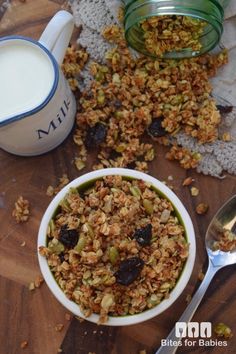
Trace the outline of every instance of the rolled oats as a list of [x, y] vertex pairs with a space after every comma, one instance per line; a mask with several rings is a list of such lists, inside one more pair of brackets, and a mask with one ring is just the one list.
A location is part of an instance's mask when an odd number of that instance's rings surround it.
[[221, 322], [221, 323], [216, 324], [214, 327], [214, 332], [217, 336], [218, 337], [223, 337], [225, 339], [230, 339], [233, 335], [231, 328], [225, 324]]
[[200, 281], [204, 281], [202, 280], [204, 279], [205, 275], [202, 271], [202, 269], [198, 274], [198, 278]]
[[166, 158], [171, 161], [175, 160], [179, 161], [180, 164], [183, 168], [188, 169], [195, 168], [198, 164], [201, 159], [201, 155], [196, 153], [194, 153], [185, 148], [173, 145], [171, 148], [167, 154], [166, 153]]
[[85, 169], [85, 162], [78, 158], [75, 158], [75, 165], [76, 167], [79, 171], [83, 169], [84, 167]]
[[30, 282], [28, 288], [31, 292], [32, 291], [35, 290], [35, 286], [34, 282]]
[[194, 196], [194, 197], [199, 195], [199, 189], [195, 187], [191, 187], [190, 192], [191, 190], [191, 195]]
[[72, 315], [68, 313], [65, 314], [65, 318], [67, 321], [71, 321], [72, 317]]
[[62, 177], [59, 178], [59, 184], [55, 187], [51, 186], [50, 184], [47, 189], [46, 194], [51, 197], [52, 196], [57, 194], [63, 187], [69, 183], [69, 179], [67, 175], [65, 174], [63, 174]]
[[30, 291], [32, 291], [36, 289], [37, 288], [38, 288], [43, 284], [44, 280], [42, 276], [40, 275], [41, 276], [37, 276], [35, 280], [31, 282], [30, 282], [28, 287]]
[[231, 137], [230, 133], [229, 132], [225, 132], [222, 136], [222, 140], [225, 142], [230, 142], [232, 140]]
[[12, 216], [14, 217], [17, 223], [20, 223], [28, 221], [30, 214], [30, 208], [29, 210], [30, 205], [28, 200], [23, 198], [22, 196], [21, 197], [20, 195], [15, 203], [15, 207], [12, 212]]
[[216, 250], [220, 250], [226, 252], [228, 252], [234, 250], [236, 247], [236, 240], [235, 233], [225, 229], [224, 229], [220, 231], [216, 229], [216, 233], [217, 241], [214, 241], [213, 245], [213, 249]]
[[43, 284], [44, 280], [42, 276], [41, 275], [37, 277], [34, 282], [35, 287], [38, 288]]
[[59, 323], [59, 325], [58, 323], [55, 327], [55, 331], [57, 332], [61, 332], [63, 330], [64, 326], [64, 325]]
[[196, 210], [197, 214], [201, 215], [206, 213], [209, 207], [208, 204], [204, 203], [199, 203], [196, 208]]
[[78, 49], [73, 46], [69, 47], [67, 50], [61, 67], [64, 74], [67, 79], [72, 91], [76, 91], [78, 88], [78, 83], [77, 79], [79, 74], [84, 67], [89, 57], [87, 52], [83, 49], [82, 48]]

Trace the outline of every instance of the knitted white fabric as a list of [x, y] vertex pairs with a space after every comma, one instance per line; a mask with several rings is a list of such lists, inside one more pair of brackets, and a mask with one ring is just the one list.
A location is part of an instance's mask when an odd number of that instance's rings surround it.
[[[77, 42], [85, 47], [90, 55], [90, 61], [104, 62], [105, 52], [113, 46], [104, 40], [101, 35], [103, 28], [108, 25], [119, 23], [117, 17], [118, 13], [118, 9], [122, 4], [122, 0], [70, 0], [72, 10], [77, 27], [82, 25], [82, 30]], [[176, 143], [191, 150], [202, 154], [202, 159], [196, 170], [200, 173], [220, 177], [224, 170], [236, 176], [236, 108], [234, 108], [232, 112], [223, 116], [220, 128], [220, 135], [224, 132], [230, 132], [232, 142], [224, 142], [219, 140], [210, 144], [198, 144], [196, 140], [181, 132], [174, 137], [170, 139], [170, 143]], [[213, 94], [219, 105], [232, 105], [236, 107], [236, 5], [236, 1], [232, 0], [226, 11], [226, 19], [224, 25], [224, 33], [222, 39], [222, 44], [229, 49], [229, 64], [221, 68], [217, 77], [212, 79], [212, 84], [214, 88]], [[92, 78], [88, 71], [89, 62], [82, 73], [80, 85], [81, 89], [88, 88]]]
[[105, 1], [107, 8], [109, 8], [110, 11], [113, 15], [116, 20], [117, 20], [117, 16], [120, 6], [121, 8], [122, 2], [123, 1], [117, 0], [105, 0]]
[[104, 0], [77, 0], [72, 3], [71, 7], [75, 18], [75, 22], [77, 26], [82, 25], [82, 29], [80, 37], [78, 39], [78, 43], [85, 47], [90, 55], [91, 59], [100, 62], [104, 62], [104, 58], [106, 51], [113, 46], [102, 38], [101, 33], [103, 28], [111, 24], [117, 24], [118, 22], [117, 18], [114, 17], [113, 13], [111, 13]]
[[[100, 32], [104, 27], [109, 25], [114, 19], [107, 7], [104, 0], [81, 0], [79, 8], [79, 13], [82, 21], [90, 28], [100, 33]], [[106, 16], [104, 16], [104, 12], [106, 12]]]
[[203, 144], [201, 145], [197, 143], [196, 139], [190, 137], [183, 133], [179, 133], [175, 138], [178, 144], [193, 151], [199, 152], [202, 156], [202, 159], [197, 167], [197, 171], [200, 172], [214, 176], [220, 176], [224, 170], [232, 174], [236, 174], [236, 141], [225, 142], [218, 140], [213, 143]]
[[6, 10], [6, 9], [10, 8], [11, 4], [10, 5], [10, 0], [6, 0], [5, 2], [4, 0], [0, 6], [0, 15], [4, 13]]
[[102, 36], [96, 31], [89, 28], [90, 27], [85, 27], [81, 34], [79, 38], [78, 43], [87, 48], [87, 52], [90, 54], [90, 58], [94, 61], [100, 62], [103, 63], [104, 61], [105, 53], [112, 47], [111, 44], [104, 40]]

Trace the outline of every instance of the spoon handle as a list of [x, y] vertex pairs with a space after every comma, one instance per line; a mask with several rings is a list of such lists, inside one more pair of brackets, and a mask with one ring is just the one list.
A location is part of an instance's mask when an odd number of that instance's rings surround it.
[[[192, 299], [180, 318], [179, 318], [178, 322], [184, 322], [188, 323], [192, 318], [204, 295], [211, 281], [215, 274], [220, 268], [221, 267], [214, 267], [211, 261], [209, 261], [208, 269], [202, 282]], [[155, 354], [174, 354], [178, 348], [178, 344], [181, 340], [182, 336], [181, 337], [177, 337], [175, 331], [175, 327], [174, 327], [166, 339], [166, 346], [162, 346], [157, 350]], [[173, 343], [173, 342], [177, 342], [177, 343]]]

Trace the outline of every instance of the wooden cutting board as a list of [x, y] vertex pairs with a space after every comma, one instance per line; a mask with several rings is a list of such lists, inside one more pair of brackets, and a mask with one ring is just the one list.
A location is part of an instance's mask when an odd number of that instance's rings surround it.
[[[193, 220], [197, 242], [197, 255], [195, 267], [190, 281], [180, 298], [164, 313], [153, 319], [142, 324], [127, 327], [111, 328], [92, 324], [87, 321], [81, 323], [76, 319], [68, 320], [68, 313], [53, 296], [45, 284], [33, 291], [29, 291], [29, 285], [40, 273], [37, 258], [37, 233], [41, 218], [50, 200], [46, 193], [47, 185], [56, 185], [60, 176], [65, 172], [71, 180], [80, 175], [72, 163], [78, 148], [73, 144], [72, 133], [63, 144], [52, 152], [39, 157], [23, 158], [0, 151], [0, 218], [1, 222], [0, 241], [0, 354], [56, 354], [60, 348], [64, 354], [87, 354], [91, 352], [98, 354], [137, 354], [144, 348], [148, 354], [154, 353], [160, 344], [161, 339], [165, 338], [186, 307], [186, 296], [193, 293], [199, 285], [198, 274], [201, 269], [206, 270], [207, 261], [204, 245], [204, 235], [210, 219], [224, 201], [236, 192], [236, 179], [231, 175], [222, 180], [200, 175], [193, 171], [185, 171], [175, 164], [164, 159], [165, 148], [158, 146], [156, 159], [151, 163], [150, 174], [161, 180], [168, 180], [168, 176], [173, 176], [172, 184], [176, 193], [186, 206]], [[236, 266], [231, 266], [217, 274], [195, 316], [194, 321], [209, 321], [213, 323], [223, 322], [229, 325], [235, 334], [226, 348], [181, 348], [178, 353], [235, 353], [236, 343]], [[4, 12], [0, 12], [0, 36], [19, 34], [37, 39], [53, 15], [59, 10], [68, 8], [66, 1], [27, 0], [23, 1], [10, 1], [10, 5]], [[25, 224], [16, 224], [11, 215], [15, 200], [20, 194], [30, 201], [31, 209], [31, 219]], [[192, 197], [188, 187], [182, 188], [182, 181], [190, 175], [196, 179], [194, 185], [201, 191], [198, 197]], [[199, 201], [209, 203], [209, 212], [204, 216], [198, 216], [194, 210]], [[91, 156], [88, 164], [83, 173], [89, 171], [96, 156]], [[64, 325], [61, 331], [55, 331], [58, 324]], [[25, 341], [29, 343], [23, 350], [20, 344]], [[74, 30], [73, 42], [78, 35], [78, 30]], [[0, 0], [0, 8], [5, 1]]]

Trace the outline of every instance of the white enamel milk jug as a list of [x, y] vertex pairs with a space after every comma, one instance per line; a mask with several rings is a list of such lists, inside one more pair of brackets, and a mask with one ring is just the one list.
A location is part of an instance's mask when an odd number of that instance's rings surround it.
[[73, 127], [76, 110], [76, 105], [74, 96], [60, 68], [62, 62], [74, 27], [73, 17], [69, 12], [63, 11], [59, 11], [51, 20], [38, 41], [26, 37], [16, 36], [9, 36], [0, 38], [0, 148], [17, 155], [26, 156], [39, 155], [51, 150], [60, 144], [68, 135]]

